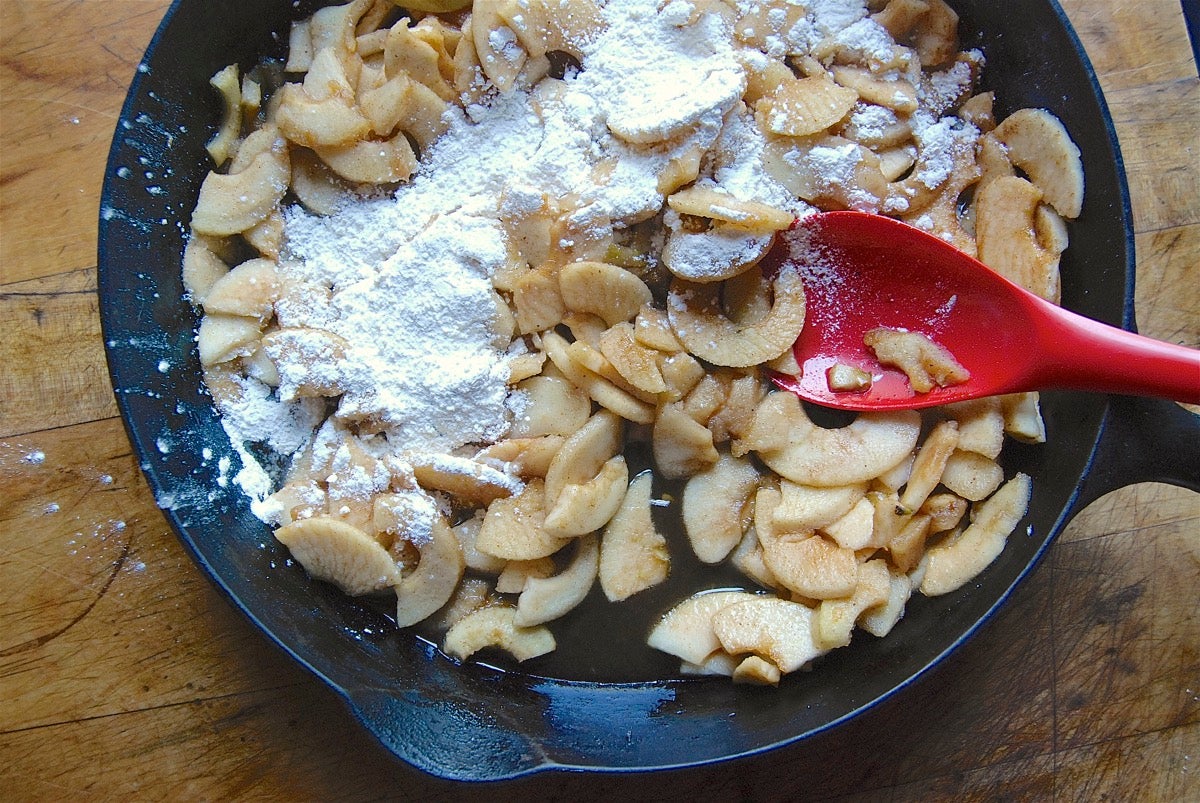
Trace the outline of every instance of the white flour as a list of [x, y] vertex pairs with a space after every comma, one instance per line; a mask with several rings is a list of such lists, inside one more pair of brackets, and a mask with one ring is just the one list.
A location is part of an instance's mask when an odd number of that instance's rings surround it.
[[[290, 347], [276, 353], [284, 403], [275, 402], [276, 424], [264, 421], [261, 393], [246, 394], [249, 408], [226, 425], [235, 443], [250, 431], [271, 432], [303, 418], [287, 400], [307, 381], [344, 387], [335, 416], [345, 420], [371, 420], [397, 454], [458, 455], [468, 445], [496, 441], [508, 431], [512, 415], [508, 401], [506, 342], [497, 342], [495, 297], [489, 279], [511, 259], [504, 218], [542, 206], [545, 199], [578, 198], [572, 222], [599, 235], [657, 213], [664, 205], [657, 178], [671, 159], [691, 148], [711, 149], [729, 112], [738, 105], [746, 83], [720, 16], [709, 13], [690, 25], [691, 3], [650, 0], [615, 0], [604, 6], [606, 28], [591, 41], [581, 43], [583, 70], [565, 81], [544, 81], [531, 91], [519, 88], [467, 108], [447, 111], [448, 130], [427, 150], [418, 174], [390, 198], [349, 201], [337, 214], [322, 218], [295, 207], [286, 214], [286, 251], [279, 267], [285, 281], [309, 291], [287, 295], [276, 312], [282, 326], [327, 330], [347, 344], [344, 360], [313, 360], [329, 341], [297, 334]], [[789, 196], [755, 168], [756, 158], [717, 165], [716, 182], [740, 197], [786, 202]], [[239, 479], [251, 496], [263, 498], [263, 481], [250, 466]], [[742, 124], [737, 130], [750, 156], [762, 147]], [[270, 506], [258, 505], [255, 512], [270, 519]]]
[[[271, 354], [280, 374], [279, 400], [269, 397], [265, 386], [246, 379], [242, 403], [226, 414], [226, 426], [246, 465], [236, 481], [256, 500], [255, 513], [269, 521], [276, 511], [261, 501], [270, 491], [267, 476], [239, 444], [261, 439], [283, 454], [295, 452], [318, 424], [313, 403], [294, 399], [308, 385], [332, 385], [342, 389], [334, 417], [341, 422], [369, 421], [394, 455], [460, 456], [506, 435], [512, 418], [506, 337], [497, 337], [497, 300], [490, 279], [513, 259], [505, 222], [540, 209], [547, 200], [573, 199], [571, 222], [585, 236], [601, 237], [657, 214], [664, 206], [657, 179], [672, 160], [694, 149], [722, 155], [706, 162], [703, 182], [741, 198], [766, 201], [801, 214], [808, 208], [762, 172], [762, 137], [740, 99], [747, 83], [723, 15], [701, 13], [687, 0], [611, 0], [602, 6], [605, 26], [588, 41], [577, 43], [583, 69], [564, 80], [543, 80], [534, 89], [518, 88], [445, 113], [447, 131], [426, 150], [418, 173], [389, 198], [351, 199], [336, 214], [322, 218], [297, 207], [286, 212], [281, 277], [293, 289], [276, 306], [279, 326], [328, 332], [341, 339], [296, 333]], [[882, 29], [869, 19], [863, 0], [812, 0], [806, 15], [777, 38], [799, 53], [829, 36], [869, 56], [884, 57]], [[676, 234], [673, 252], [683, 268], [701, 276], [716, 263], [741, 261], [755, 244], [744, 239], [690, 238]], [[858, 162], [847, 154], [816, 150], [817, 172], [836, 182]], [[334, 490], [344, 497], [378, 491], [377, 482], [342, 482]], [[517, 42], [493, 38], [501, 58], [516, 54]], [[411, 507], [433, 515], [433, 507], [418, 500]]]

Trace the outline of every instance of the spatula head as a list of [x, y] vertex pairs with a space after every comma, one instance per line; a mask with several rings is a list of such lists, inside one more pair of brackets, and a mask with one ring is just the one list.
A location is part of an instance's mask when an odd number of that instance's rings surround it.
[[[806, 321], [793, 350], [802, 372], [797, 376], [777, 375], [775, 383], [811, 402], [847, 410], [915, 409], [1013, 391], [1020, 382], [1027, 345], [1022, 343], [1022, 332], [1028, 330], [1028, 304], [1017, 287], [948, 243], [904, 223], [882, 216], [853, 212], [812, 214], [781, 234], [769, 259], [769, 268], [794, 265], [805, 279]], [[971, 375], [965, 381], [916, 392], [905, 372], [882, 364], [863, 340], [866, 333], [879, 327], [921, 334], [948, 352]], [[870, 386], [863, 390], [831, 390], [827, 373], [833, 366], [845, 366], [870, 375]]]

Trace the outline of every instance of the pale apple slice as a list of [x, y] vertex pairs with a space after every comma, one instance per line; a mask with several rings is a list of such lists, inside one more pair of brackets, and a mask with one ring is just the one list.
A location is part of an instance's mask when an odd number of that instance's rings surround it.
[[442, 649], [447, 654], [460, 661], [464, 661], [478, 651], [487, 647], [496, 647], [505, 651], [521, 662], [549, 653], [557, 647], [552, 632], [543, 626], [524, 628], [515, 625], [516, 609], [510, 606], [492, 605], [484, 607], [465, 616], [450, 627], [445, 636]]
[[721, 649], [721, 644], [713, 630], [712, 621], [715, 614], [726, 606], [756, 598], [757, 595], [741, 591], [714, 591], [697, 593], [678, 604], [667, 613], [652, 630], [647, 640], [648, 646], [676, 656], [691, 664], [701, 665], [713, 654]]
[[745, 527], [743, 510], [760, 477], [759, 473], [750, 460], [722, 454], [712, 466], [692, 476], [685, 485], [682, 498], [682, 517], [685, 531], [696, 555], [704, 563], [713, 564], [724, 560], [741, 540]]
[[795, 671], [826, 652], [814, 639], [815, 611], [806, 605], [773, 597], [762, 596], [724, 607], [713, 616], [712, 627], [723, 649], [733, 655], [752, 653], [768, 661], [784, 673]]
[[670, 569], [670, 558], [665, 537], [656, 529], [651, 515], [653, 475], [647, 470], [636, 476], [629, 486], [621, 506], [605, 528], [600, 547], [599, 576], [601, 588], [610, 601], [619, 601], [630, 597], [665, 580]]
[[396, 585], [401, 579], [400, 570], [391, 555], [375, 539], [356, 527], [341, 520], [326, 516], [320, 516], [295, 521], [276, 530], [274, 534], [278, 541], [288, 547], [293, 557], [314, 578], [333, 583], [349, 595], [361, 595], [380, 591]]

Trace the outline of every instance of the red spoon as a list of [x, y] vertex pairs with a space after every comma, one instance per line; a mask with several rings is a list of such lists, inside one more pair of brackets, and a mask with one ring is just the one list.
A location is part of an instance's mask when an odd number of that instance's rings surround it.
[[[1200, 404], [1200, 351], [1143, 337], [1067, 311], [1028, 292], [942, 240], [899, 221], [872, 214], [847, 211], [812, 215], [779, 236], [774, 256], [783, 264], [794, 264], [805, 278], [806, 322], [793, 350], [802, 371], [798, 377], [776, 375], [775, 384], [817, 404], [847, 410], [913, 409], [1011, 392], [1057, 388], [1165, 397]], [[915, 393], [903, 371], [881, 365], [863, 340], [865, 333], [879, 326], [921, 333], [949, 351], [971, 374], [966, 381]], [[859, 391], [831, 391], [826, 370], [839, 363], [871, 374], [870, 388]]]

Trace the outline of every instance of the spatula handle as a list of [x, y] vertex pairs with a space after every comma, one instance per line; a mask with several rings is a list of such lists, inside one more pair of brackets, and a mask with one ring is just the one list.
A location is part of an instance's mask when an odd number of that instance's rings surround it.
[[1179, 345], [1153, 339], [1104, 324], [1047, 303], [1046, 318], [1041, 332], [1044, 348], [1035, 382], [1039, 386], [1158, 397], [1200, 404], [1200, 351]]

